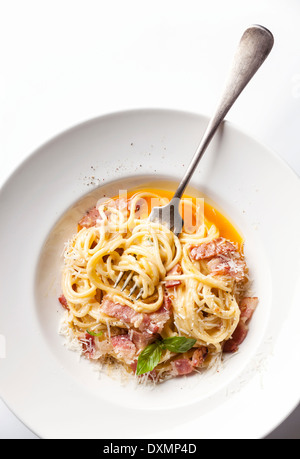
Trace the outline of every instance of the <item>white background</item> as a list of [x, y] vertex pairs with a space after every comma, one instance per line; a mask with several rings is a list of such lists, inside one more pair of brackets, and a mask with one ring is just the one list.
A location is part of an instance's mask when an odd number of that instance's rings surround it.
[[[274, 49], [268, 59], [227, 116], [229, 120], [276, 152], [300, 175], [300, 0], [184, 0], [50, 0], [1, 0], [0, 8], [0, 185], [26, 156], [51, 137], [77, 123], [108, 112], [132, 108], [158, 107], [188, 110], [208, 115], [212, 113], [224, 84], [236, 46], [245, 28], [254, 23], [264, 25], [273, 32], [275, 39]], [[0, 400], [0, 438], [36, 438], [9, 410]], [[300, 438], [300, 409], [298, 407], [268, 438]]]

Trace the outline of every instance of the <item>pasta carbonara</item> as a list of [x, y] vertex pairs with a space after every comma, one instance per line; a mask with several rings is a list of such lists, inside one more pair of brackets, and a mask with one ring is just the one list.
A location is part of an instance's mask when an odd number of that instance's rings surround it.
[[130, 198], [122, 197], [101, 203], [87, 213], [79, 223], [78, 231], [65, 247], [62, 280], [62, 295], [59, 299], [66, 310], [64, 321], [65, 334], [79, 345], [83, 356], [111, 366], [121, 365], [127, 373], [136, 374], [139, 381], [150, 379], [157, 382], [177, 376], [188, 374], [206, 367], [224, 352], [235, 352], [247, 334], [249, 321], [257, 304], [257, 298], [245, 297], [248, 279], [248, 271], [244, 257], [242, 244], [235, 243], [223, 237], [215, 224], [208, 221], [203, 214], [203, 207], [194, 200], [182, 199], [181, 205], [189, 210], [194, 226], [185, 224], [182, 231], [178, 237], [164, 225], [149, 222], [147, 218], [152, 206], [166, 204], [167, 200], [162, 193], [141, 192], [133, 193]]

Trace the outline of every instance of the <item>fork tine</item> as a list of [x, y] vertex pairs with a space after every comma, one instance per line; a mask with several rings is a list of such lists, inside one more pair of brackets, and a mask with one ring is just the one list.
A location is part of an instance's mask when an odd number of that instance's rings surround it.
[[120, 271], [120, 274], [119, 274], [115, 283], [114, 288], [116, 288], [119, 284], [121, 280], [125, 273], [125, 271]]
[[114, 285], [114, 288], [116, 288], [121, 280], [125, 272], [126, 271], [120, 271], [120, 272]]
[[138, 286], [138, 285], [136, 282], [130, 291], [128, 297], [131, 297], [134, 292]]
[[[134, 271], [131, 271], [127, 277], [126, 278], [121, 290], [123, 292], [133, 277]], [[116, 288], [120, 282], [124, 275], [126, 271], [121, 271], [118, 276], [116, 281], [114, 285], [114, 288]], [[130, 291], [128, 295], [128, 297], [131, 297], [136, 290], [139, 284], [135, 283], [134, 284]], [[136, 297], [136, 301], [137, 300], [141, 297], [143, 293], [143, 289], [141, 288], [138, 293]]]
[[121, 289], [121, 291], [125, 291], [124, 290], [130, 281], [133, 275], [133, 271], [131, 271], [129, 275], [127, 277]]
[[143, 289], [141, 288], [137, 296], [136, 295], [136, 300], [137, 300], [141, 297], [143, 293]]

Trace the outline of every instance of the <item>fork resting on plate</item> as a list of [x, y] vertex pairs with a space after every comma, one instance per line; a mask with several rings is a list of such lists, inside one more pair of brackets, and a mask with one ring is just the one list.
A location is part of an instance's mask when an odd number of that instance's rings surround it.
[[[154, 207], [151, 212], [148, 218], [148, 222], [156, 222], [167, 226], [175, 235], [179, 235], [182, 230], [184, 222], [179, 211], [179, 204], [182, 196], [198, 164], [209, 144], [226, 115], [240, 94], [270, 53], [274, 43], [274, 39], [272, 33], [264, 27], [259, 25], [253, 25], [247, 29], [242, 36], [233, 61], [233, 65], [222, 96], [213, 116], [210, 121], [188, 168], [175, 193], [169, 204], [161, 207]], [[135, 271], [130, 271], [125, 280], [120, 291], [124, 291], [132, 279]], [[124, 276], [126, 271], [121, 271], [118, 276], [113, 288], [117, 288]], [[136, 281], [130, 290], [128, 297], [131, 297], [138, 288]], [[138, 300], [143, 294], [143, 289], [140, 288], [135, 299]]]

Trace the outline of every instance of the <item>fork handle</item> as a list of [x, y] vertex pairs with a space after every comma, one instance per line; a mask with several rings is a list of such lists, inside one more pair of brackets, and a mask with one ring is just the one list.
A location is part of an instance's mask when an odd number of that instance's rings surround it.
[[201, 158], [218, 128], [233, 104], [269, 54], [274, 44], [274, 39], [272, 33], [264, 27], [259, 25], [254, 25], [246, 29], [241, 39], [234, 58], [232, 67], [225, 89], [213, 116], [209, 123], [201, 141], [187, 170], [174, 195], [174, 198], [181, 198], [183, 193], [193, 174]]

